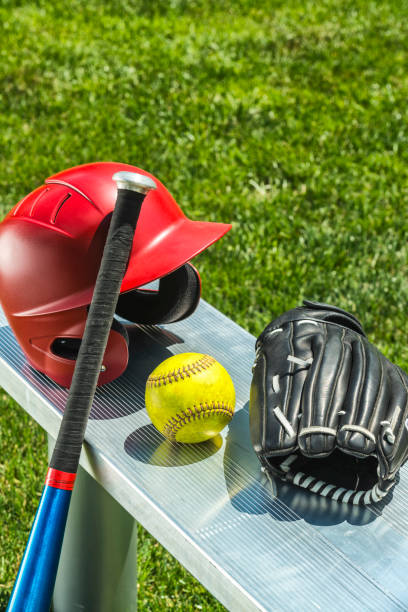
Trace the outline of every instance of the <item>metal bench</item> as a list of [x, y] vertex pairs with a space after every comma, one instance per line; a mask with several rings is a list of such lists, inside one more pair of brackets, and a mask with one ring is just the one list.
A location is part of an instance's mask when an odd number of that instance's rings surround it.
[[[131, 328], [130, 364], [122, 377], [97, 391], [81, 459], [81, 470], [73, 499], [53, 601], [55, 612], [79, 610], [104, 612], [137, 610], [136, 524], [137, 520], [211, 592], [231, 611], [381, 611], [408, 610], [408, 465], [401, 470], [400, 481], [392, 495], [379, 506], [367, 508], [351, 507], [324, 499], [292, 486], [278, 483], [278, 497], [273, 497], [268, 479], [262, 474], [249, 440], [248, 405], [252, 363], [254, 356], [254, 337], [202, 300], [195, 314], [183, 322], [162, 327], [144, 326]], [[195, 446], [171, 445], [151, 425], [144, 406], [144, 386], [148, 375], [155, 366], [170, 355], [187, 351], [210, 353], [229, 370], [237, 390], [237, 411], [228, 429], [215, 440]], [[29, 367], [0, 310], [0, 385], [48, 432], [51, 447], [59, 427], [66, 391]]]

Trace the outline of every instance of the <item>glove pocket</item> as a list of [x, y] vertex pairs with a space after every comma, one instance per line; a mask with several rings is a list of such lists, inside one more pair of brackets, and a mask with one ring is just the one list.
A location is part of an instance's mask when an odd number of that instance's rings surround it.
[[374, 500], [370, 493], [378, 482], [377, 468], [378, 464], [377, 459], [371, 456], [363, 459], [344, 453], [336, 448], [328, 457], [306, 457], [301, 452], [294, 453], [286, 457], [267, 457], [267, 463], [271, 472], [292, 483], [315, 493], [339, 502], [358, 503], [370, 503]]

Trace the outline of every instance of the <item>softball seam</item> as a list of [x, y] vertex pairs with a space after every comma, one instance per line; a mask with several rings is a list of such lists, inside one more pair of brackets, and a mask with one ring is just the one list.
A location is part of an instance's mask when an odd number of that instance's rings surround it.
[[204, 355], [204, 356], [192, 363], [162, 375], [150, 375], [146, 384], [150, 387], [159, 387], [183, 380], [208, 369], [216, 363], [216, 360], [212, 357], [208, 355]]
[[192, 421], [209, 417], [215, 414], [223, 414], [231, 418], [234, 413], [234, 409], [231, 405], [218, 401], [219, 402], [214, 401], [210, 403], [205, 401], [198, 406], [195, 406], [179, 413], [169, 419], [165, 425], [163, 431], [164, 435], [173, 441], [176, 441], [176, 434], [186, 425]]

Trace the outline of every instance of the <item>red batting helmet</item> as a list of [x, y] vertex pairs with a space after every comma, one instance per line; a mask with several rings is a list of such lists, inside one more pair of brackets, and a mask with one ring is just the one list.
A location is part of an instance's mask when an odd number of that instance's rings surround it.
[[[30, 364], [63, 386], [69, 386], [91, 299], [113, 208], [116, 200], [117, 187], [112, 177], [115, 172], [125, 170], [150, 175], [141, 169], [125, 164], [107, 162], [88, 164], [63, 171], [47, 179], [43, 185], [24, 198], [13, 208], [0, 225], [0, 300], [6, 316]], [[188, 261], [224, 235], [232, 226], [225, 224], [192, 221], [186, 218], [168, 191], [154, 176], [158, 188], [148, 193], [140, 214], [128, 267], [123, 280], [116, 314], [138, 323], [161, 323], [179, 320], [191, 314], [198, 302], [200, 294], [199, 274]], [[98, 384], [107, 383], [119, 376], [126, 367], [128, 359], [127, 336], [125, 328], [115, 319], [110, 335]], [[158, 292], [146, 291], [137, 288], [161, 278]]]

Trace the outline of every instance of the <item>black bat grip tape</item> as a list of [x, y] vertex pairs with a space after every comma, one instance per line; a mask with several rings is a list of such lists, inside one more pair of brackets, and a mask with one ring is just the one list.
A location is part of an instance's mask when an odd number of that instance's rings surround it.
[[92, 404], [113, 319], [123, 278], [128, 264], [136, 226], [145, 194], [119, 188], [116, 204], [114, 209], [91, 304], [89, 310], [83, 337], [78, 355], [61, 425], [49, 467], [65, 472], [76, 473], [88, 418]]

